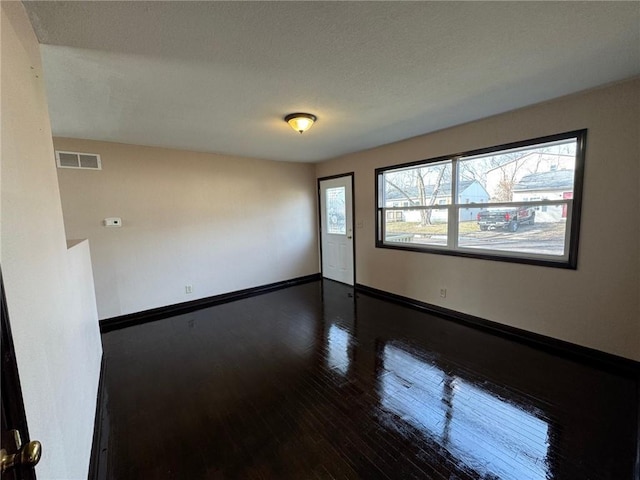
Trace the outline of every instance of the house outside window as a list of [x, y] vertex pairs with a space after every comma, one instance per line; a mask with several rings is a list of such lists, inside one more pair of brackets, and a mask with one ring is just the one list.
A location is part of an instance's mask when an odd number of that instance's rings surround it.
[[377, 189], [377, 230], [376, 246], [382, 248], [396, 248], [440, 254], [466, 256], [577, 269], [577, 252], [586, 130], [562, 134], [396, 166], [376, 169]]

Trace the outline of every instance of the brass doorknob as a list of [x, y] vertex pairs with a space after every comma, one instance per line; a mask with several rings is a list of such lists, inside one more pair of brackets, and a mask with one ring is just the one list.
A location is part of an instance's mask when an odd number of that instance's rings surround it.
[[8, 470], [20, 466], [34, 467], [39, 461], [41, 457], [42, 450], [40, 442], [36, 441], [32, 441], [23, 446], [21, 443], [20, 437], [17, 431], [14, 431], [14, 438], [17, 449], [16, 453], [9, 454], [5, 449], [0, 449], [0, 472], [3, 473]]

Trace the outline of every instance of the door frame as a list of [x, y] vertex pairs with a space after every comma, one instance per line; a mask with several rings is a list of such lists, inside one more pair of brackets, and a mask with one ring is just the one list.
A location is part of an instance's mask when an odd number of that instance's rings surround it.
[[350, 177], [351, 183], [351, 219], [352, 243], [353, 267], [353, 286], [355, 289], [356, 281], [356, 242], [355, 195], [355, 175], [353, 171], [345, 173], [322, 177], [317, 178], [318, 229], [319, 237], [318, 235], [320, 258], [320, 272], [322, 277], [323, 256], [322, 241], [322, 219], [321, 196], [321, 182], [323, 181], [346, 177]]
[[[27, 444], [30, 440], [19, 374], [10, 324], [2, 273], [0, 267], [0, 289], [1, 300], [0, 310], [1, 332], [2, 364], [1, 392], [2, 412], [1, 419], [3, 437], [6, 431], [15, 429], [19, 431], [23, 446]], [[22, 467], [16, 473], [22, 480], [36, 480], [35, 469]], [[3, 443], [8, 439], [2, 438]]]

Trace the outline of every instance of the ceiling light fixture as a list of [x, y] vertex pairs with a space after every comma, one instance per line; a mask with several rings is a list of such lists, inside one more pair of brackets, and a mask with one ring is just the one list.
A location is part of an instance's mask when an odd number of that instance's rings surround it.
[[310, 128], [317, 119], [317, 116], [307, 113], [294, 113], [287, 115], [284, 119], [293, 129], [297, 131], [301, 134]]

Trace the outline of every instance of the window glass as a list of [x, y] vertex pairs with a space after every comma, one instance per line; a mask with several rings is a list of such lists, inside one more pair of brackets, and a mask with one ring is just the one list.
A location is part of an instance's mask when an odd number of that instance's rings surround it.
[[404, 248], [440, 253], [534, 263], [576, 268], [580, 198], [586, 134], [584, 130], [492, 148], [396, 167], [376, 170], [378, 190], [377, 247]]
[[445, 208], [426, 208], [424, 209], [390, 209], [386, 211], [386, 215], [385, 242], [400, 243], [418, 245], [434, 245], [447, 246], [448, 219], [449, 211]]
[[[567, 227], [566, 216], [567, 204], [554, 204], [540, 207], [531, 207], [524, 205], [495, 209], [487, 208], [477, 215], [478, 222], [463, 220], [463, 212], [460, 216], [458, 242], [460, 248], [500, 251], [505, 253], [520, 254], [533, 254], [563, 257], [565, 250]], [[516, 216], [517, 220], [512, 219]]]
[[390, 171], [384, 176], [385, 192], [385, 206], [403, 205], [401, 202], [407, 202], [408, 206], [421, 206], [446, 205], [451, 204], [451, 161]]
[[329, 188], [326, 189], [326, 208], [327, 228], [328, 234], [335, 234], [346, 235], [346, 193], [344, 185], [339, 187]]

